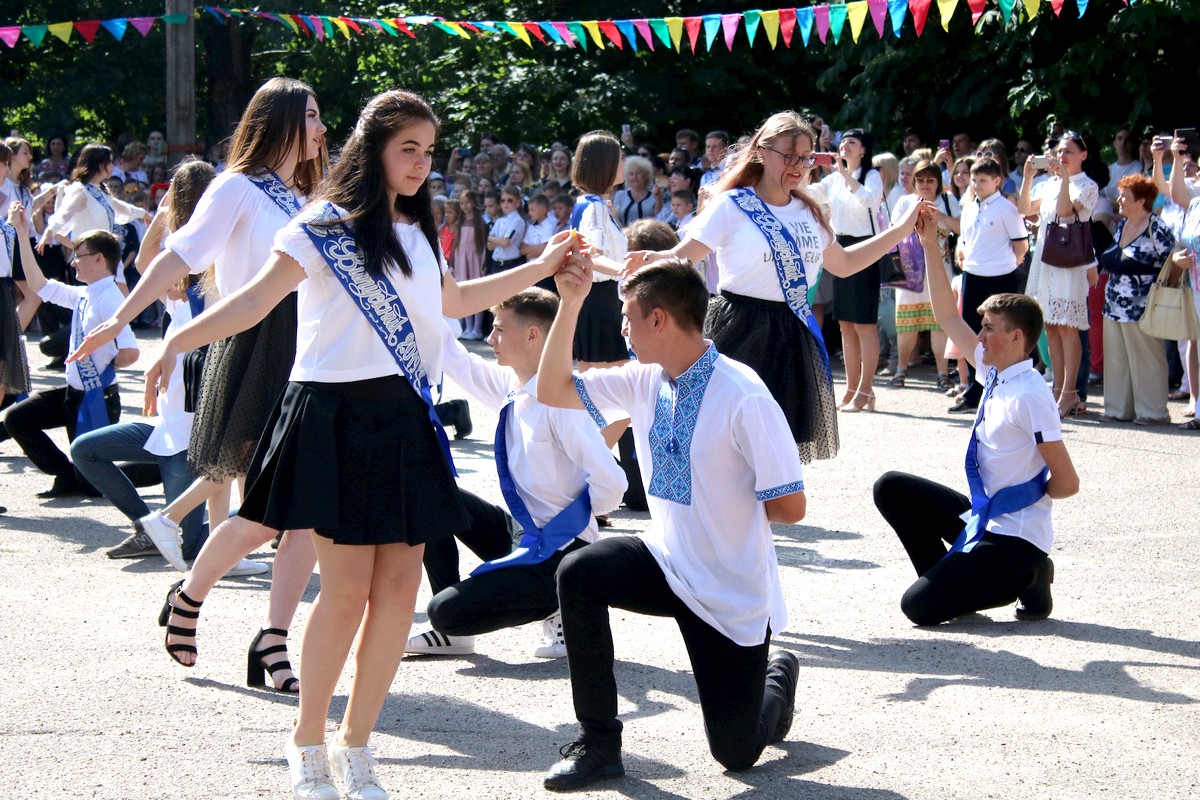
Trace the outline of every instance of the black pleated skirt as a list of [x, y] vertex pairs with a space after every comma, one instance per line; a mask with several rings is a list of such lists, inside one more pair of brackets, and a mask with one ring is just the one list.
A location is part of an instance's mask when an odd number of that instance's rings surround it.
[[621, 308], [622, 304], [619, 294], [619, 280], [595, 282], [580, 310], [573, 346], [574, 359], [589, 362], [610, 362], [623, 361], [629, 358], [628, 346], [621, 332], [623, 325]]
[[287, 383], [295, 359], [297, 324], [296, 294], [291, 293], [256, 326], [210, 346], [204, 362], [199, 404], [196, 408], [188, 451], [188, 463], [197, 474], [219, 481], [245, 474], [274, 407]]
[[349, 383], [288, 383], [269, 420], [268, 427], [252, 459], [247, 476], [247, 492], [238, 515], [277, 530], [310, 528], [339, 544], [374, 545], [395, 543], [420, 544], [461, 532], [470, 525], [454, 479], [422, 399], [401, 376], [392, 376]]
[[826, 373], [821, 347], [808, 328], [784, 302], [776, 302], [723, 292], [710, 302], [704, 326], [705, 336], [713, 341], [719, 352], [754, 369], [783, 410], [803, 462], [834, 458], [840, 446], [836, 410], [831, 383]]
[[[863, 324], [878, 324], [880, 286], [881, 281], [879, 263], [877, 262], [846, 278], [832, 276], [826, 273], [821, 280], [831, 280], [833, 288], [833, 316], [840, 322]], [[840, 245], [847, 246], [864, 241], [869, 237], [859, 237], [838, 235], [837, 239]]]

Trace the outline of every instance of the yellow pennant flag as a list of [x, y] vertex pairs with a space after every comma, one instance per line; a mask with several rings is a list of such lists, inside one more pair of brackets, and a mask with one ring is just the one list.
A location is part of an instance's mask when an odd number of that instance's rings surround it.
[[48, 25], [49, 32], [67, 44], [71, 37], [75, 25], [71, 22], [64, 22]]
[[346, 39], [350, 39], [350, 31], [348, 26], [340, 19], [336, 17], [330, 17], [330, 19], [333, 23], [343, 34]]
[[671, 39], [677, 52], [680, 51], [683, 31], [684, 21], [682, 17], [667, 17], [666, 21]]
[[525, 26], [519, 22], [509, 23], [509, 27], [521, 41], [530, 47], [532, 47], [530, 35]]
[[275, 16], [289, 26], [292, 30], [293, 34], [298, 35], [301, 33], [296, 22], [287, 14], [276, 14]]
[[958, 4], [958, 0], [937, 0], [943, 26], [944, 30], [948, 31], [949, 22]]
[[779, 28], [779, 10], [772, 10], [768, 11], [763, 11], [761, 15], [761, 24], [762, 24], [772, 49], [775, 49], [777, 41]]
[[582, 24], [589, 33], [593, 41], [599, 49], [603, 50], [605, 47], [597, 21], [582, 21]]
[[470, 34], [457, 22], [445, 21], [444, 24], [453, 30], [453, 32], [457, 34], [461, 37], [467, 39], [471, 38]]
[[1028, 17], [1031, 20], [1035, 18], [1040, 8], [1041, 0], [1023, 0]]
[[866, 0], [859, 0], [847, 4], [847, 13], [850, 24], [853, 42], [857, 43], [868, 11], [868, 5]]

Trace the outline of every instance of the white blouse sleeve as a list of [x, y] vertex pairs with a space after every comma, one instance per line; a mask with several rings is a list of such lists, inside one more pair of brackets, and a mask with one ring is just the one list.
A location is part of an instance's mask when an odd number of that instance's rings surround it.
[[871, 169], [867, 173], [857, 190], [853, 192], [852, 196], [868, 209], [876, 209], [881, 203], [884, 195], [882, 179], [877, 169]]
[[109, 200], [115, 212], [115, 222], [118, 224], [125, 224], [143, 218], [146, 212], [142, 209], [136, 206], [121, 200], [110, 197]]
[[324, 269], [328, 269], [326, 262], [312, 242], [308, 235], [297, 221], [293, 221], [280, 230], [276, 235], [271, 251], [292, 257], [304, 270], [306, 275], [310, 277]]
[[215, 262], [226, 246], [230, 234], [245, 210], [248, 200], [248, 192], [253, 189], [240, 173], [226, 173], [217, 177], [205, 191], [188, 223], [170, 235], [165, 246], [181, 257], [188, 265], [193, 274], [202, 272]]
[[69, 222], [72, 216], [78, 213], [86, 206], [87, 198], [86, 191], [78, 181], [72, 181], [60, 189], [60, 196], [55, 212], [47, 222], [47, 228], [57, 235], [66, 236], [70, 228]]

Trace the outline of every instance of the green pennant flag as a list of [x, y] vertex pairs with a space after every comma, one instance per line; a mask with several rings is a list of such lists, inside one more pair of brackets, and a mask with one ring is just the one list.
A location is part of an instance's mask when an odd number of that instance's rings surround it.
[[32, 42], [35, 48], [40, 46], [48, 32], [48, 26], [44, 24], [36, 25], [22, 26], [22, 31], [27, 38]]
[[667, 22], [664, 18], [658, 18], [656, 19], [650, 19], [649, 23], [654, 33], [665, 47], [669, 48], [673, 47]]
[[830, 30], [833, 36], [834, 44], [838, 44], [847, 16], [847, 6], [842, 3], [836, 3], [828, 6], [829, 10], [829, 22]]
[[161, 17], [164, 23], [169, 24], [185, 24], [191, 16], [190, 14], [173, 14], [165, 15]]
[[753, 46], [754, 41], [759, 25], [761, 17], [761, 12], [756, 10], [748, 10], [743, 13], [744, 20], [750, 45]]
[[587, 50], [588, 34], [581, 21], [571, 21], [566, 23], [568, 28], [572, 33], [585, 52]]
[[1011, 22], [1012, 14], [1015, 4], [1015, 0], [998, 0], [1006, 25]]

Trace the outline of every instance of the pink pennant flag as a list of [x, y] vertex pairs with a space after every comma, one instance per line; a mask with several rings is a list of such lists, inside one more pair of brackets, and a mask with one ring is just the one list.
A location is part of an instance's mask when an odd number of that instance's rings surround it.
[[145, 38], [152, 28], [157, 18], [155, 17], [134, 17], [129, 19], [129, 23]]
[[813, 6], [814, 15], [819, 38], [822, 43], [825, 43], [828, 32], [830, 28], [829, 9], [827, 5], [822, 5]]
[[325, 28], [323, 22], [319, 16], [314, 16], [310, 15], [309, 19], [313, 24], [315, 34], [318, 41], [323, 41], [325, 37]]
[[86, 21], [76, 21], [73, 26], [87, 42], [89, 44], [93, 44], [97, 32], [100, 26], [100, 20], [88, 20]]
[[887, 0], [868, 0], [868, 7], [879, 38], [884, 38], [885, 22], [888, 5]]
[[918, 38], [922, 35], [931, 4], [931, 0], [909, 0], [909, 7], [912, 14], [914, 28]]
[[1059, 16], [1061, 13], [1064, 4], [1064, 0], [1051, 0], [1052, 8], [1055, 16]]
[[724, 39], [728, 50], [732, 51], [732, 45], [736, 36], [739, 24], [742, 18], [742, 14], [738, 13], [734, 14], [722, 14], [722, 30], [724, 35]]
[[695, 53], [696, 45], [703, 21], [701, 17], [686, 17], [684, 20], [686, 29], [689, 37], [692, 52]]
[[10, 48], [14, 48], [21, 35], [21, 26], [0, 27], [0, 40], [3, 40]]
[[968, 0], [968, 4], [972, 15], [972, 25], [977, 24], [985, 10], [987, 0]]
[[633, 20], [634, 25], [651, 51], [654, 51], [654, 41], [648, 18], [642, 18]]
[[576, 46], [574, 38], [566, 22], [558, 21], [553, 21], [553, 25], [568, 46], [568, 47], [573, 48]]

